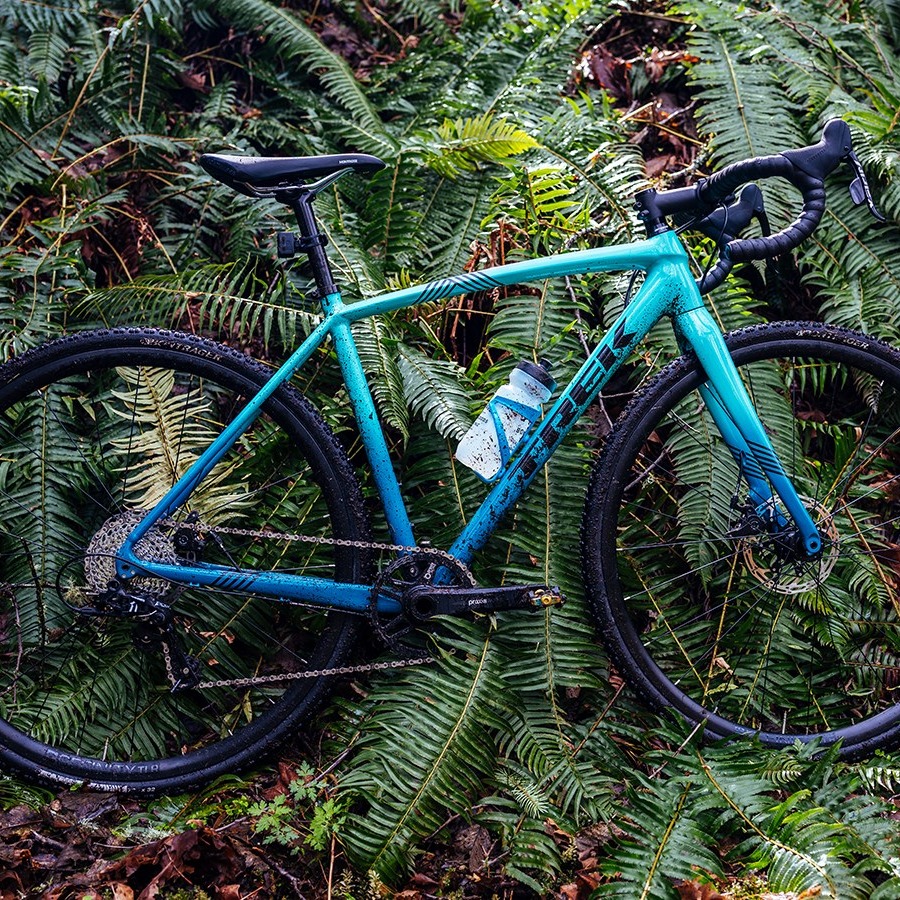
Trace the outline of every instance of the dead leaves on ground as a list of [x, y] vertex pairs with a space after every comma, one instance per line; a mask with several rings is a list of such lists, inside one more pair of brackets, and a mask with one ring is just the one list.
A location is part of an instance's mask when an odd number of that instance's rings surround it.
[[699, 60], [686, 49], [681, 31], [682, 25], [676, 18], [662, 14], [625, 14], [610, 19], [585, 51], [573, 77], [574, 87], [579, 88], [592, 86], [603, 89], [622, 113], [622, 120], [634, 129], [628, 141], [641, 147], [649, 178], [692, 165], [701, 144], [692, 115], [695, 101], [686, 83], [685, 70]]
[[235, 828], [220, 832], [204, 825], [133, 847], [116, 833], [116, 826], [140, 808], [134, 801], [121, 801], [111, 794], [66, 793], [39, 811], [21, 805], [0, 814], [0, 900], [19, 900], [22, 896], [43, 900], [151, 900], [179, 888], [201, 887], [212, 900], [238, 900], [255, 892], [256, 897], [276, 897], [281, 882], [271, 863]]
[[45, 900], [62, 900], [75, 890], [81, 900], [105, 900], [101, 891], [111, 891], [115, 900], [155, 900], [165, 888], [200, 886], [216, 900], [239, 900], [243, 895], [239, 881], [244, 864], [233, 843], [205, 827], [186, 831], [133, 849], [121, 859], [111, 862], [99, 860], [83, 874], [73, 876], [60, 886], [44, 893]]

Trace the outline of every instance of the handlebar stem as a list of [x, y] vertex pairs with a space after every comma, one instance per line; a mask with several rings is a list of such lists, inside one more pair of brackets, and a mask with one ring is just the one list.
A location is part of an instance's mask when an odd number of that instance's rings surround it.
[[646, 229], [647, 236], [650, 237], [671, 230], [665, 218], [687, 208], [692, 208], [699, 205], [698, 185], [659, 192], [653, 188], [643, 190], [635, 195], [635, 208]]

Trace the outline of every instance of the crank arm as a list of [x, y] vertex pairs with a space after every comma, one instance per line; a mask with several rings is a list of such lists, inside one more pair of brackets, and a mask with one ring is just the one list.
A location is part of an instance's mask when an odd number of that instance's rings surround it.
[[441, 586], [420, 585], [412, 588], [404, 595], [403, 602], [408, 615], [417, 620], [423, 621], [436, 615], [459, 615], [467, 613], [487, 613], [511, 610], [536, 610], [551, 606], [561, 605], [565, 599], [559, 588], [545, 585], [510, 586], [490, 588], [480, 587]]

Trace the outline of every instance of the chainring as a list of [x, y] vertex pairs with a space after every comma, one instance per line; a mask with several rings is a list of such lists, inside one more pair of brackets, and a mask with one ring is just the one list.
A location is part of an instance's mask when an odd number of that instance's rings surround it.
[[[407, 596], [410, 589], [420, 585], [474, 587], [478, 584], [469, 569], [460, 561], [441, 551], [421, 548], [393, 560], [381, 570], [375, 580], [369, 597], [368, 614], [373, 630], [380, 640], [393, 652], [399, 655], [422, 654], [424, 634], [434, 629], [426, 618], [419, 616], [411, 609]], [[377, 607], [379, 596], [397, 600], [402, 612], [390, 614], [380, 611]]]

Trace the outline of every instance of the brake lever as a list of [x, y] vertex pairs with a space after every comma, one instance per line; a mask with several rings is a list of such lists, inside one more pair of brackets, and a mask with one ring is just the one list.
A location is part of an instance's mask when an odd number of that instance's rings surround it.
[[875, 204], [863, 167], [855, 153], [851, 150], [845, 157], [845, 161], [855, 176], [849, 187], [851, 198], [855, 205], [860, 205], [865, 202], [872, 216], [881, 223], [886, 223], [887, 219], [878, 209]]
[[725, 198], [722, 205], [692, 226], [722, 244], [727, 243], [732, 240], [744, 230], [755, 217], [759, 221], [764, 237], [770, 233], [769, 224], [765, 210], [762, 192], [756, 184], [748, 183], [741, 191], [737, 200], [732, 196]]

